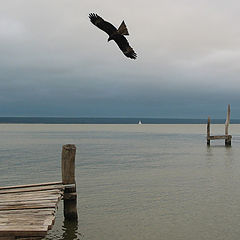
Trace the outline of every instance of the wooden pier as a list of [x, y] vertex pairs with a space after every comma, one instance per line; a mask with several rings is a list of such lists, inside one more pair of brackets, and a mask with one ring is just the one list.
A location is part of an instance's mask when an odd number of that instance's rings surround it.
[[73, 220], [73, 221], [77, 219], [77, 212], [76, 201], [77, 197], [75, 179], [75, 159], [76, 147], [73, 145], [64, 145], [62, 149], [62, 182], [52, 182], [36, 184], [1, 187], [0, 188], [0, 240], [11, 240], [20, 239], [24, 240], [41, 239], [46, 236], [47, 232], [51, 229], [54, 223], [58, 203], [62, 198], [64, 201], [64, 215], [65, 219]]
[[225, 123], [225, 135], [210, 135], [210, 117], [208, 117], [207, 130], [207, 145], [210, 146], [210, 141], [213, 140], [217, 140], [221, 139], [225, 140], [225, 146], [231, 146], [231, 142], [232, 136], [228, 134], [228, 129], [230, 122], [230, 105], [228, 105], [227, 116]]

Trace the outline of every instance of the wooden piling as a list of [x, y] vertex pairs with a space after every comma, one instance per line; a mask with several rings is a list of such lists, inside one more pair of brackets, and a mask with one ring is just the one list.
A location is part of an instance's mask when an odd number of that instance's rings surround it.
[[228, 129], [230, 121], [230, 104], [228, 104], [227, 119], [226, 117], [225, 128], [225, 134], [226, 138], [225, 139], [225, 146], [231, 146], [231, 138], [229, 134], [228, 136]]
[[75, 161], [76, 149], [75, 145], [69, 144], [62, 146], [62, 182], [65, 186], [64, 195], [64, 216], [66, 220], [77, 220], [78, 217], [77, 212], [77, 196], [76, 191], [75, 170]]
[[230, 121], [230, 104], [228, 104], [228, 108], [226, 121], [225, 122], [225, 134], [227, 137], [228, 133], [228, 129]]
[[231, 146], [231, 142], [232, 136], [231, 135], [227, 135], [225, 139], [225, 144], [226, 148], [227, 146]]
[[207, 130], [207, 145], [210, 146], [210, 117], [208, 117]]

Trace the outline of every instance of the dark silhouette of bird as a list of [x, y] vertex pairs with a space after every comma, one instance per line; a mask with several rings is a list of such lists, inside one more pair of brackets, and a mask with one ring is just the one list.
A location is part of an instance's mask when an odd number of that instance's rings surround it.
[[125, 56], [126, 56], [132, 59], [136, 59], [137, 55], [129, 44], [127, 40], [124, 35], [129, 35], [127, 28], [124, 22], [125, 21], [123, 21], [118, 29], [110, 23], [106, 21], [102, 18], [96, 14], [92, 13], [90, 13], [89, 16], [91, 22], [96, 26], [105, 32], [109, 35], [108, 41], [113, 40], [114, 40]]

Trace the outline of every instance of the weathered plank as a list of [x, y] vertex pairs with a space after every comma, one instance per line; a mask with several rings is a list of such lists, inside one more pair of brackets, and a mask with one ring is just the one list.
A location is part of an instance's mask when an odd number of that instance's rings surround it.
[[210, 140], [225, 139], [229, 139], [230, 138], [231, 140], [232, 136], [230, 135], [217, 135], [213, 136], [209, 136], [206, 138]]
[[5, 237], [8, 236], [12, 236], [27, 237], [29, 236], [33, 237], [38, 236], [44, 236], [46, 235], [48, 230], [48, 226], [30, 225], [24, 225], [24, 223], [21, 225], [2, 226], [0, 226], [0, 235]]
[[55, 196], [50, 197], [46, 196], [43, 197], [41, 196], [37, 198], [27, 197], [24, 196], [20, 199], [12, 198], [6, 199], [8, 198], [2, 199], [0, 197], [0, 205], [2, 205], [2, 204], [7, 202], [8, 203], [15, 203], [24, 201], [28, 202], [39, 201], [52, 201], [50, 200], [58, 202], [62, 197], [61, 195]]
[[41, 186], [25, 188], [20, 188], [6, 189], [0, 190], [0, 194], [19, 193], [24, 192], [30, 192], [50, 190], [62, 189], [65, 187], [59, 187], [62, 185], [51, 185], [49, 186]]
[[22, 225], [24, 221], [24, 225], [27, 226], [25, 225], [34, 226], [32, 225], [39, 226], [45, 226], [49, 229], [51, 229], [53, 224], [53, 219], [49, 219], [43, 220], [32, 219], [31, 221], [28, 221], [25, 219], [21, 220], [17, 220], [13, 222], [11, 221], [0, 222], [0, 227], [2, 227], [7, 226], [7, 227], [11, 226]]
[[51, 229], [55, 219], [55, 216], [51, 215], [45, 216], [44, 218], [41, 216], [28, 216], [27, 218], [23, 216], [19, 215], [16, 216], [6, 217], [0, 219], [0, 226], [9, 226], [22, 225], [24, 222], [24, 225], [35, 225], [44, 226], [48, 226], [48, 229]]
[[8, 186], [0, 187], [0, 190], [10, 189], [23, 188], [35, 187], [40, 186], [45, 186], [58, 185], [62, 185], [62, 182], [58, 182], [60, 181], [56, 182], [50, 182], [44, 183], [28, 184], [24, 185]]
[[2, 216], [2, 214], [0, 218], [0, 222], [7, 221], [5, 220], [9, 220], [13, 219], [11, 220], [26, 219], [27, 221], [31, 218], [27, 218], [27, 217], [32, 216], [32, 218], [37, 219], [45, 220], [43, 219], [43, 215], [45, 218], [51, 218], [55, 216], [52, 214], [48, 215], [50, 214], [36, 215], [30, 215], [14, 214], [10, 214], [8, 215]]
[[46, 204], [30, 204], [32, 205], [24, 204], [14, 205], [6, 206], [2, 206], [0, 207], [0, 211], [7, 210], [11, 210], [28, 209], [39, 209], [50, 208], [54, 208], [54, 209], [56, 208], [56, 204], [50, 203]]
[[24, 206], [28, 205], [29, 206], [41, 204], [42, 206], [42, 204], [47, 205], [53, 205], [55, 206], [58, 202], [58, 200], [57, 199], [45, 200], [35, 200], [37, 199], [30, 201], [10, 201], [0, 202], [0, 209], [5, 206]]
[[55, 214], [56, 210], [56, 208], [46, 208], [42, 209], [29, 209], [13, 210], [10, 211], [4, 210], [0, 212], [0, 217], [1, 215], [12, 214], [27, 214], [25, 215], [29, 214], [31, 215], [32, 214], [37, 214], [35, 215], [42, 214]]
[[1, 198], [0, 196], [0, 206], [2, 203], [9, 202], [16, 202], [27, 201], [27, 202], [43, 200], [48, 201], [59, 201], [61, 200], [63, 196], [61, 195], [56, 195], [54, 196], [41, 196], [37, 197], [25, 196], [21, 197], [20, 195], [18, 198], [10, 197], [12, 198]]
[[48, 196], [50, 197], [58, 195], [63, 195], [63, 191], [61, 190], [58, 189], [54, 190], [39, 191], [31, 192], [22, 192], [12, 193], [4, 194], [0, 194], [0, 199], [5, 199], [16, 198], [14, 199], [25, 197], [36, 197], [36, 198], [40, 197], [44, 197]]
[[[23, 194], [27, 196], [28, 195], [41, 195], [62, 194], [63, 192], [63, 190], [59, 189], [54, 189], [52, 190], [37, 191], [31, 192], [24, 191], [18, 192], [8, 192], [8, 195], [11, 196], [11, 195], [14, 196], [22, 195]], [[4, 194], [0, 194], [0, 198], [3, 198], [4, 196]], [[6, 191], [5, 189], [4, 191]]]

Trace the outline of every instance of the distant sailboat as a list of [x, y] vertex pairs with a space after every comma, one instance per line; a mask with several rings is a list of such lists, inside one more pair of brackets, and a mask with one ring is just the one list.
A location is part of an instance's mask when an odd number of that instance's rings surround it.
[[140, 122], [139, 120], [138, 124], [142, 124], [141, 120]]

